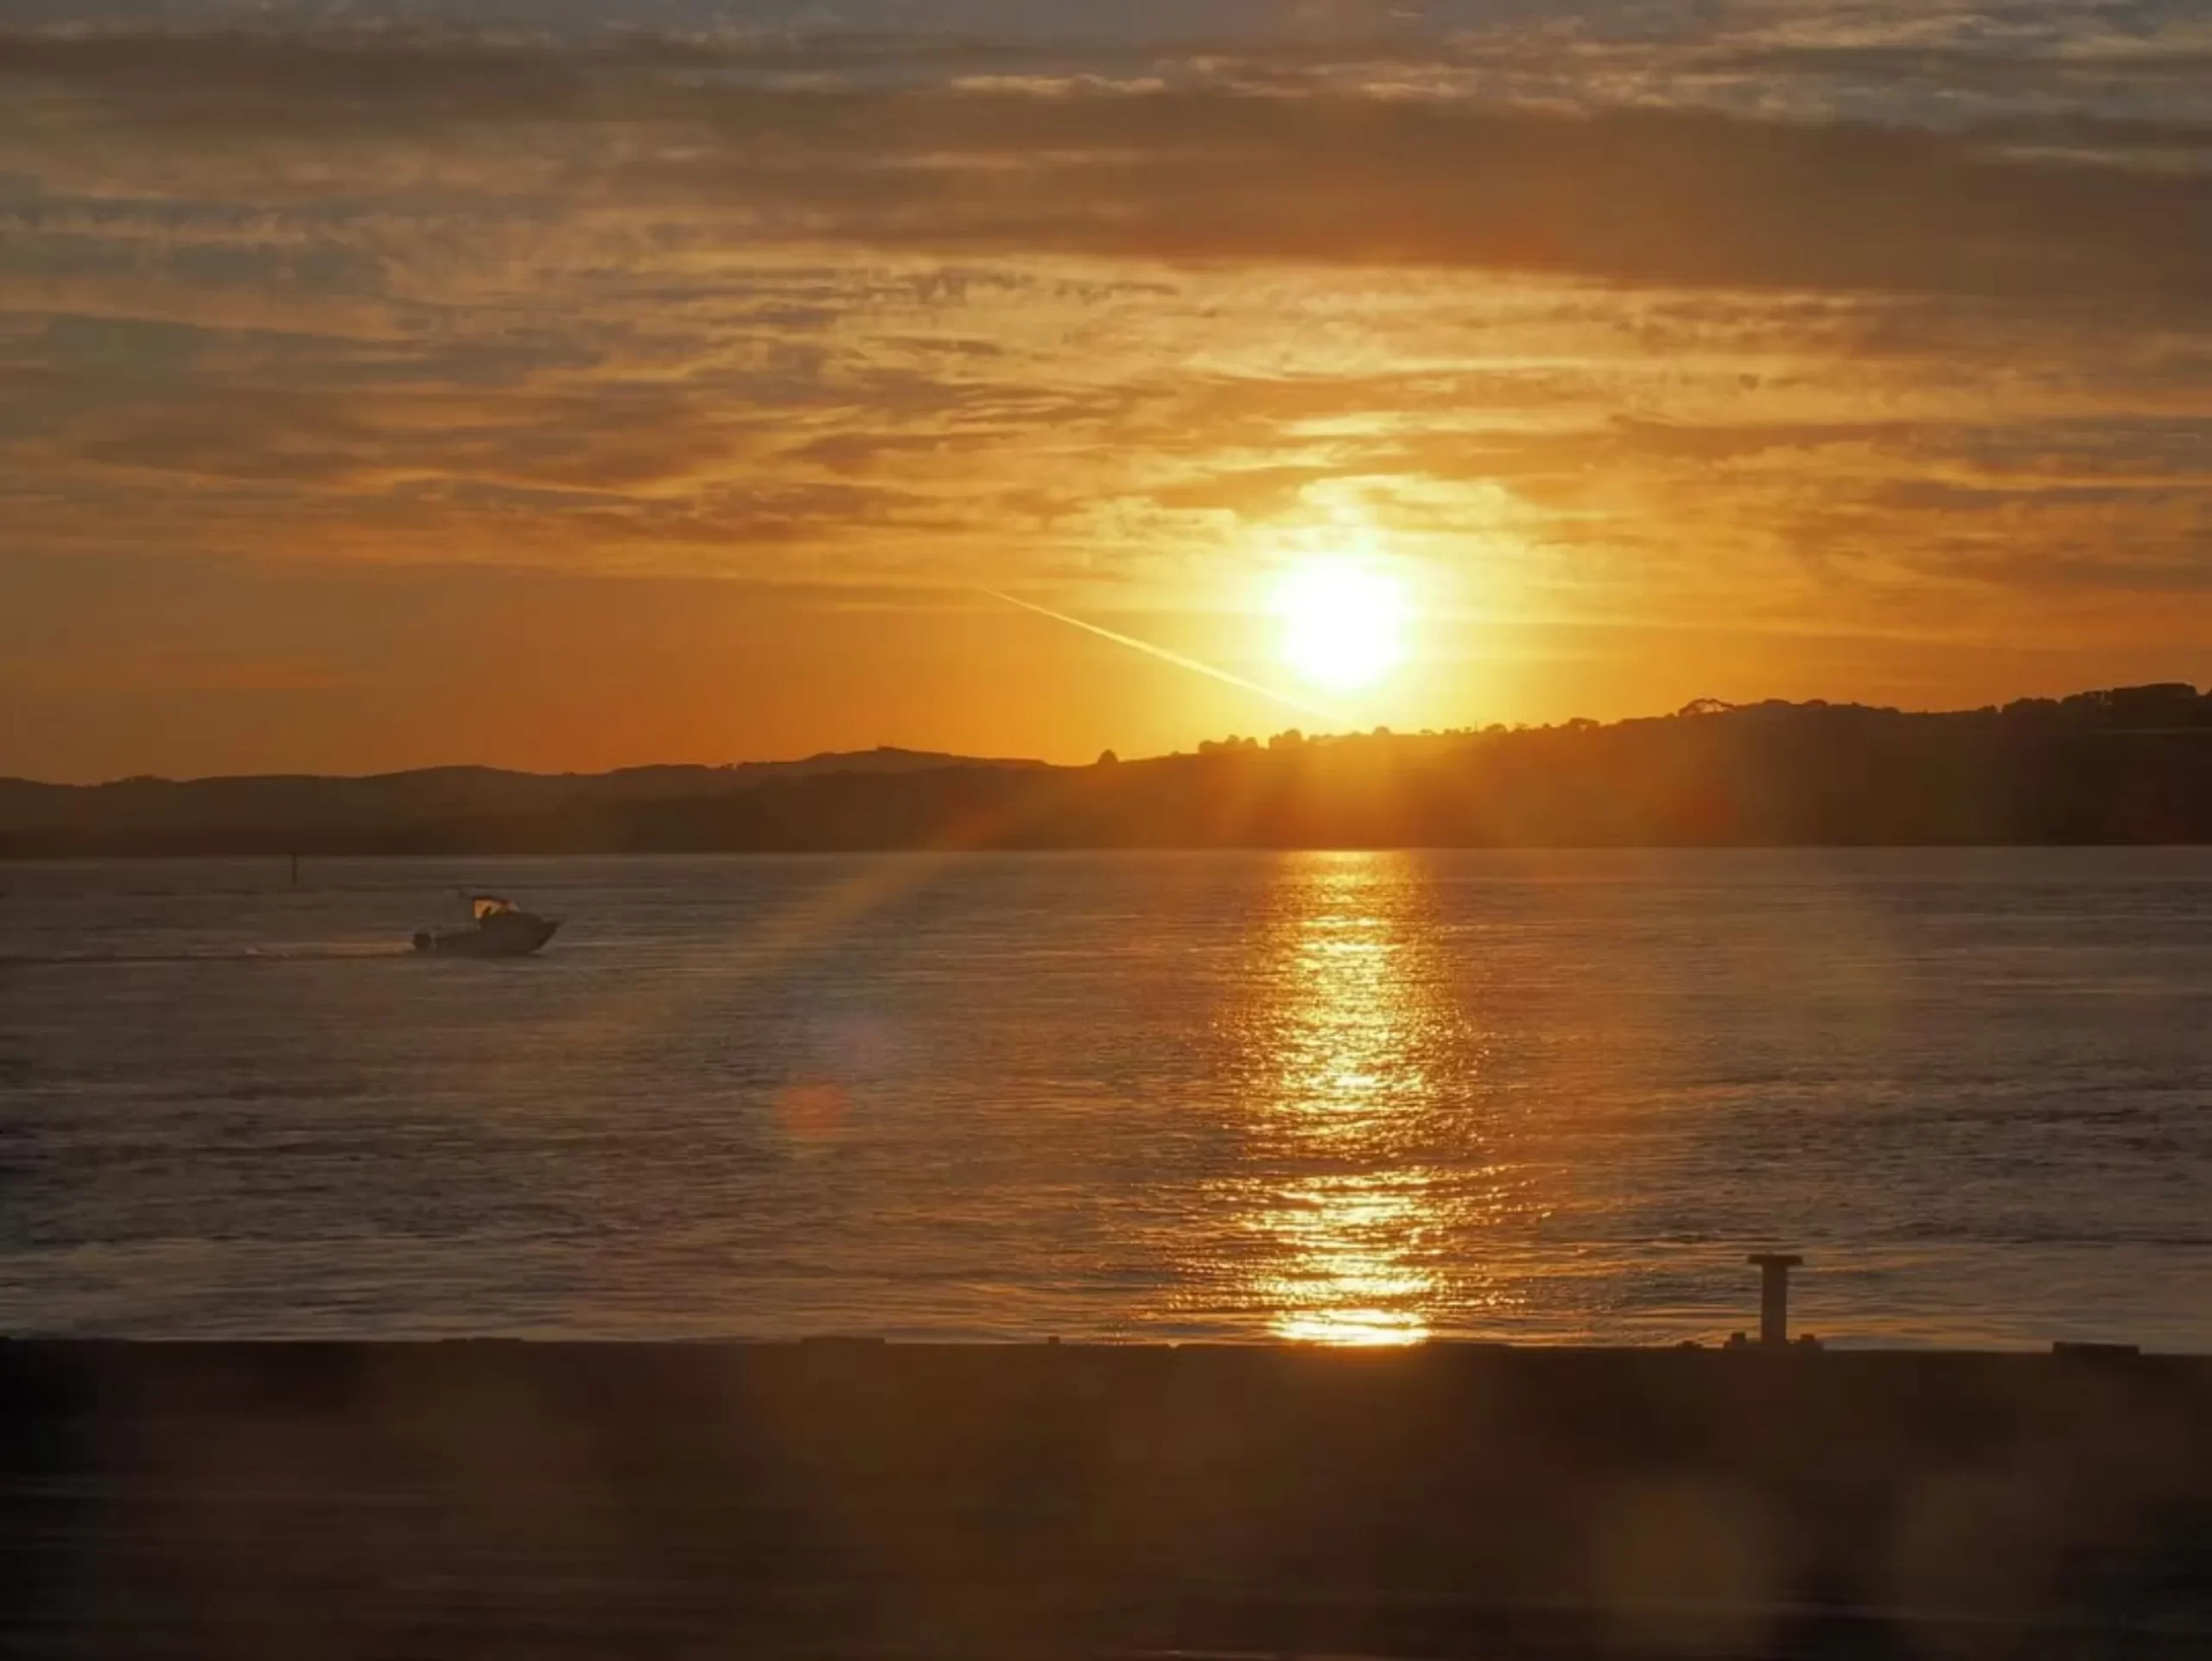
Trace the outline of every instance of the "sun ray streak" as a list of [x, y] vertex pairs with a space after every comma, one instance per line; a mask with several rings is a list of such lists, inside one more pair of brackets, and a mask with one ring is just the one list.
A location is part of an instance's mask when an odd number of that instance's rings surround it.
[[982, 588], [978, 591], [1003, 602], [1097, 636], [1268, 699], [1295, 712], [1342, 727], [1357, 727], [1357, 720], [1342, 711], [1307, 700], [1159, 646], [994, 589]]

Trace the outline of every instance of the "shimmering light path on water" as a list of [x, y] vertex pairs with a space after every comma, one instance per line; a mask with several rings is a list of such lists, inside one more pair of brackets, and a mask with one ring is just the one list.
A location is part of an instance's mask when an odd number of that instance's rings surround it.
[[[1807, 1251], [1802, 1324], [1849, 1341], [2039, 1344], [2063, 1336], [2212, 1347], [2212, 850], [1942, 850], [309, 862], [296, 891], [279, 862], [0, 867], [0, 1330], [79, 1333], [782, 1335], [832, 1331], [953, 1338], [1666, 1340], [1751, 1326], [1756, 1285], [1744, 1253], [1777, 1242]], [[404, 942], [451, 907], [455, 884], [494, 887], [569, 921], [543, 959], [505, 964], [414, 959]]]

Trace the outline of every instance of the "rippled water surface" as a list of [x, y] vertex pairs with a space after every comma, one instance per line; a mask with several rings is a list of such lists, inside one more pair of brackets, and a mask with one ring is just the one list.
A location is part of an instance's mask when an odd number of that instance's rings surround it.
[[[2212, 850], [1942, 851], [1027, 856], [308, 863], [295, 889], [280, 863], [0, 865], [0, 1331], [156, 1334], [791, 1335], [1580, 1340], [1712, 1339], [1751, 1323], [1751, 1249], [1802, 1249], [1801, 1325], [1852, 1341], [2038, 1344], [2064, 1336], [2212, 1350]], [[543, 958], [517, 964], [424, 960], [404, 950], [414, 928], [451, 919], [455, 884], [491, 887], [569, 920]]]

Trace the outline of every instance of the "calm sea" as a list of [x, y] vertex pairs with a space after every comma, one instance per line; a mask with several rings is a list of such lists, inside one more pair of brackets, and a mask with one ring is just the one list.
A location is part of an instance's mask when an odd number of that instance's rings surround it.
[[[0, 865], [0, 1332], [153, 1335], [592, 1335], [1408, 1340], [1432, 1334], [1538, 1342], [1714, 1340], [1754, 1323], [1753, 1249], [1802, 1250], [1799, 1324], [1843, 1342], [2042, 1345], [2063, 1337], [2212, 1350], [2212, 850], [1219, 855], [308, 862], [296, 888], [280, 862]], [[422, 959], [404, 949], [416, 927], [454, 920], [458, 884], [503, 891], [568, 923], [542, 958], [512, 964]]]

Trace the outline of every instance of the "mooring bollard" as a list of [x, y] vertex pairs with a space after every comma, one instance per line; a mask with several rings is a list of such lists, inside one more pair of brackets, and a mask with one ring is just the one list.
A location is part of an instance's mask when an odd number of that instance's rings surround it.
[[1761, 1326], [1760, 1340], [1764, 1346], [1781, 1346], [1788, 1345], [1788, 1306], [1789, 1270], [1803, 1264], [1803, 1257], [1794, 1254], [1765, 1253], [1751, 1255], [1748, 1261], [1762, 1269]]

